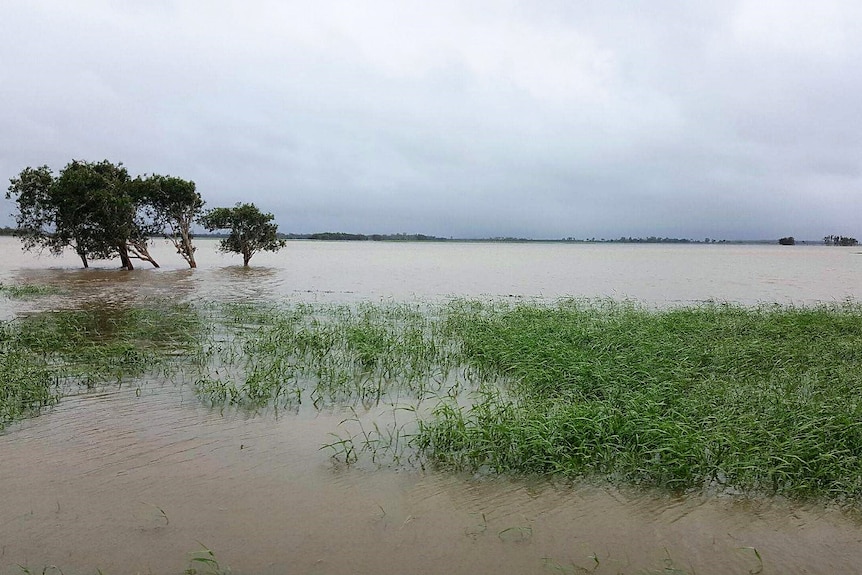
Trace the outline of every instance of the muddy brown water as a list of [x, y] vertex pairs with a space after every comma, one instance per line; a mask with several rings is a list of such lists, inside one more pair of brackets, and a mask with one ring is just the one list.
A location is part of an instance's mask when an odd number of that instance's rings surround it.
[[320, 301], [435, 299], [450, 297], [515, 297], [555, 299], [565, 297], [631, 299], [657, 305], [689, 304], [710, 300], [746, 303], [813, 303], [823, 301], [862, 300], [862, 249], [819, 246], [613, 244], [328, 242], [292, 241], [281, 252], [255, 254], [248, 269], [243, 269], [239, 257], [217, 253], [215, 239], [197, 240], [199, 269], [190, 271], [169, 246], [159, 242], [151, 250], [163, 268], [156, 270], [143, 263], [133, 273], [117, 273], [117, 262], [96, 261], [90, 270], [80, 269], [80, 262], [70, 252], [59, 258], [22, 252], [18, 240], [0, 236], [0, 281], [53, 284], [68, 291], [67, 297], [121, 301], [161, 294], [211, 299], [266, 298], [297, 298]]
[[[182, 573], [204, 545], [234, 573], [702, 573], [859, 573], [862, 569], [862, 526], [858, 514], [823, 504], [801, 504], [766, 498], [671, 494], [533, 479], [487, 478], [401, 467], [346, 466], [333, 461], [323, 445], [332, 441], [345, 412], [253, 413], [207, 408], [183, 385], [150, 381], [68, 397], [42, 416], [16, 424], [0, 434], [0, 573], [22, 573], [21, 565], [36, 573], [53, 564], [66, 573]], [[244, 271], [203, 243], [200, 270], [184, 270], [178, 265], [123, 274], [107, 264], [79, 271], [73, 258], [37, 259], [17, 254], [17, 245], [0, 237], [4, 255], [0, 281], [50, 283], [64, 290], [59, 295], [22, 301], [0, 299], [0, 310], [7, 318], [23, 311], [99, 301], [102, 306], [162, 296], [202, 299], [250, 298], [343, 301], [447, 297], [451, 295], [540, 297], [626, 295], [657, 306], [712, 298], [733, 301], [832, 301], [861, 295], [862, 261], [857, 253], [841, 249], [709, 246], [623, 250], [618, 246], [587, 246], [589, 254], [560, 251], [583, 246], [390, 245], [292, 243], [285, 253], [253, 259], [261, 268]], [[629, 284], [614, 280], [629, 273]]]

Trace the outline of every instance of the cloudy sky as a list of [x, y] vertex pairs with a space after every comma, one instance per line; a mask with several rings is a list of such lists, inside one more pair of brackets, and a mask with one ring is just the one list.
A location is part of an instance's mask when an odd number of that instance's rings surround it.
[[[194, 180], [210, 208], [248, 200], [276, 215], [281, 231], [407, 232], [462, 237], [517, 236], [537, 238], [647, 236], [742, 239], [794, 237], [812, 239], [831, 233], [862, 236], [862, 3], [852, 0], [675, 1], [475, 0], [312, 1], [272, 0], [3, 0], [0, 9], [0, 177], [5, 182], [27, 166], [48, 165], [58, 172], [71, 159], [122, 161], [133, 174], [162, 173]], [[0, 224], [11, 225], [13, 204], [3, 199]]]

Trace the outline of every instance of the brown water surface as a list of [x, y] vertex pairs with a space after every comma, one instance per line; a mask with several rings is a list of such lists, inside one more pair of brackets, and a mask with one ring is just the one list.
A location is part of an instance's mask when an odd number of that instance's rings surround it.
[[16, 563], [36, 568], [54, 564], [68, 573], [181, 573], [201, 543], [214, 551], [218, 560], [238, 573], [576, 573], [637, 573], [671, 567], [691, 573], [746, 573], [759, 567], [758, 550], [766, 573], [856, 573], [862, 557], [862, 530], [853, 517], [833, 508], [776, 501], [672, 495], [523, 480], [483, 479], [434, 472], [355, 469], [334, 464], [319, 446], [329, 441], [343, 414], [252, 416], [206, 409], [179, 388], [151, 385], [138, 394], [130, 388], [70, 397], [50, 413], [20, 425], [0, 437], [2, 499], [0, 503], [0, 573], [19, 573]]
[[0, 281], [49, 284], [68, 289], [67, 297], [83, 299], [131, 300], [159, 295], [179, 295], [198, 299], [288, 298], [324, 301], [435, 299], [451, 297], [514, 297], [555, 299], [565, 297], [632, 299], [654, 305], [680, 305], [712, 300], [746, 303], [808, 303], [862, 299], [862, 256], [858, 249], [822, 246], [617, 244], [328, 242], [292, 241], [281, 252], [255, 254], [249, 269], [243, 269], [236, 256], [217, 253], [217, 240], [206, 239], [197, 241], [199, 269], [189, 270], [170, 246], [157, 242], [152, 251], [163, 268], [156, 270], [143, 263], [132, 273], [119, 272], [116, 261], [95, 262], [90, 270], [81, 269], [79, 260], [68, 253], [59, 258], [22, 252], [16, 238], [0, 237]]

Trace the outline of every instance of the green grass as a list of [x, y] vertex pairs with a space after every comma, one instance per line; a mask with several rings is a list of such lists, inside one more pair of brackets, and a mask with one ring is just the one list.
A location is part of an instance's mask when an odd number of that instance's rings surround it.
[[[336, 456], [350, 462], [369, 454], [375, 460], [389, 459], [469, 472], [585, 478], [669, 489], [811, 497], [858, 503], [862, 492], [862, 307], [852, 303], [813, 307], [709, 305], [654, 311], [631, 303], [604, 301], [565, 301], [554, 305], [487, 303], [465, 300], [442, 304], [214, 304], [197, 307], [166, 303], [124, 308], [94, 305], [80, 310], [36, 314], [3, 324], [3, 394], [0, 398], [0, 425], [57, 402], [64, 389], [154, 378], [192, 385], [204, 402], [221, 407], [348, 410], [345, 433], [330, 444]], [[383, 423], [368, 421], [365, 412], [380, 405], [395, 405], [395, 414]]]
[[368, 407], [406, 395], [412, 399], [420, 399], [443, 388], [456, 361], [450, 340], [442, 341], [442, 325], [414, 306], [405, 305], [311, 306], [304, 304], [289, 307], [234, 305], [211, 307], [208, 311], [209, 320], [214, 327], [213, 336], [202, 343], [197, 363], [203, 370], [189, 374], [201, 396], [215, 405], [228, 403], [251, 408], [273, 404], [285, 408], [294, 408], [306, 404], [318, 409], [362, 405]]
[[28, 298], [54, 294], [58, 293], [57, 288], [48, 285], [34, 284], [5, 284], [0, 281], [0, 295], [15, 299], [24, 299]]
[[9, 349], [5, 344], [6, 329], [4, 330], [0, 350], [0, 409], [0, 431], [12, 421], [40, 413], [43, 408], [56, 404], [60, 398], [60, 391], [56, 378], [52, 372], [39, 362], [34, 360], [26, 351], [13, 348]]
[[674, 489], [726, 489], [781, 494], [793, 497], [820, 496], [858, 500], [862, 494], [862, 310], [856, 305], [797, 308], [765, 307], [751, 309], [721, 304], [666, 311], [651, 311], [629, 304], [566, 302], [554, 307], [475, 308], [459, 319], [464, 360], [488, 378], [500, 377], [511, 383], [506, 394], [491, 387], [470, 408], [444, 403], [437, 407], [432, 418], [423, 422], [415, 444], [436, 464], [459, 469], [526, 474], [555, 474], [573, 477], [598, 476], [617, 481]]
[[102, 385], [135, 380], [149, 374], [167, 375], [175, 371], [174, 360], [199, 344], [202, 326], [198, 313], [188, 306], [155, 301], [151, 306], [127, 307], [95, 303], [80, 309], [36, 313], [0, 323], [0, 429], [20, 418], [38, 414], [44, 408], [54, 405], [66, 394]]

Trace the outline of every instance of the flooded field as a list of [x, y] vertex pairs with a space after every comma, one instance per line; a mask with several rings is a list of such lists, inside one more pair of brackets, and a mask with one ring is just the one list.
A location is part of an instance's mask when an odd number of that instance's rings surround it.
[[205, 545], [235, 573], [708, 573], [747, 573], [761, 568], [754, 548], [763, 560], [763, 573], [854, 573], [862, 552], [862, 525], [837, 509], [769, 500], [676, 496], [654, 492], [622, 491], [605, 487], [553, 484], [538, 480], [479, 479], [455, 474], [344, 468], [331, 462], [327, 452], [319, 450], [342, 415], [255, 416], [206, 409], [180, 390], [151, 388], [136, 396], [133, 390], [118, 390], [69, 398], [49, 414], [23, 424], [0, 437], [0, 481], [3, 487], [0, 555], [5, 573], [19, 573], [18, 563], [39, 571], [52, 563], [70, 573], [180, 573], [189, 566], [190, 554]]
[[[75, 391], [39, 416], [11, 424], [0, 435], [0, 573], [42, 572], [85, 573], [221, 573], [493, 573], [856, 573], [862, 561], [862, 523], [855, 507], [834, 498], [799, 499], [696, 489], [673, 490], [571, 478], [439, 469], [416, 460], [372, 462], [366, 453], [354, 461], [325, 446], [392, 417], [392, 404], [420, 406], [422, 398], [448, 393], [448, 384], [471, 379], [462, 371], [415, 379], [435, 385], [384, 391], [372, 401], [365, 401], [377, 375], [368, 375], [351, 394], [315, 402], [309, 374], [293, 354], [278, 368], [262, 331], [258, 339], [242, 339], [238, 348], [248, 354], [243, 370], [266, 367], [279, 388], [255, 404], [247, 386], [233, 389], [224, 366], [208, 377], [227, 386], [202, 386], [199, 373], [170, 368], [136, 373], [130, 349], [123, 351], [126, 363], [105, 363], [110, 379]], [[46, 309], [85, 310], [116, 328], [120, 311], [160, 299], [198, 306], [234, 302], [357, 304], [365, 302], [439, 302], [456, 295], [501, 300], [553, 300], [565, 296], [630, 298], [660, 308], [712, 299], [743, 303], [833, 302], [859, 298], [862, 282], [862, 256], [842, 249], [731, 246], [391, 245], [291, 243], [283, 253], [253, 259], [251, 271], [237, 268], [202, 242], [199, 271], [171, 268], [167, 249], [161, 270], [75, 269], [75, 262], [17, 255], [17, 244], [4, 243], [3, 283], [50, 285], [57, 291], [25, 299], [0, 296], [0, 308], [5, 318]], [[197, 363], [227, 365], [235, 349], [226, 344]], [[353, 356], [345, 363], [351, 371], [362, 365], [361, 342], [346, 340]], [[213, 393], [236, 389], [237, 402], [214, 399]], [[135, 336], [174, 341], [168, 331]], [[334, 371], [315, 376], [315, 383], [344, 376]], [[860, 343], [854, 340], [844, 352], [855, 352]]]

